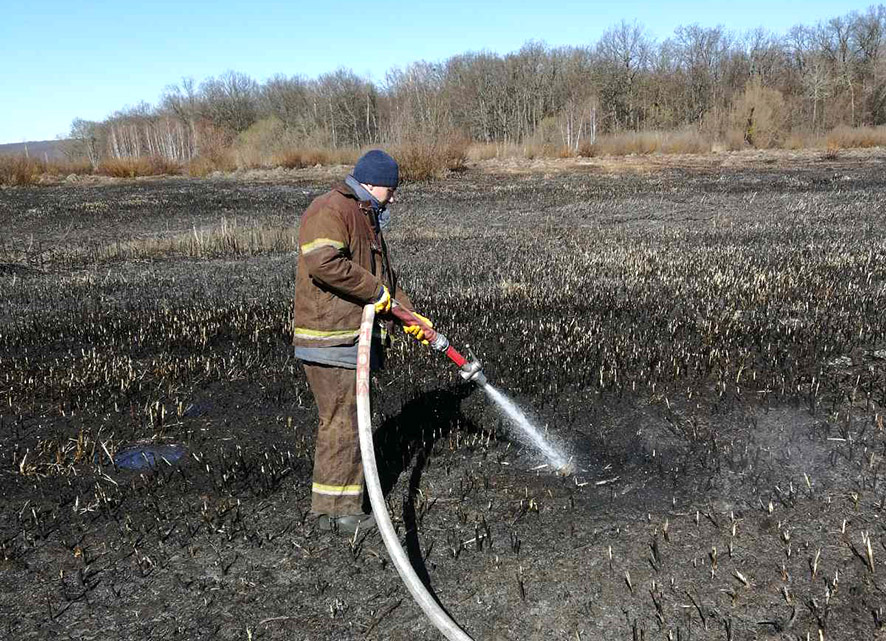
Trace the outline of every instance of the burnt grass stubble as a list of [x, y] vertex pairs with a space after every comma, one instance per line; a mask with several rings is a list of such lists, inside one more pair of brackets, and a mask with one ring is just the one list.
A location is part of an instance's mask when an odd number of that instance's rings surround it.
[[[886, 176], [882, 157], [850, 165], [818, 164], [735, 170], [664, 170], [649, 174], [463, 175], [402, 189], [389, 244], [415, 302], [459, 348], [469, 345], [485, 364], [490, 381], [515, 398], [569, 449], [579, 471], [557, 478], [515, 441], [479, 391], [463, 384], [445, 358], [400, 338], [375, 386], [376, 442], [392, 515], [415, 567], [444, 607], [476, 639], [877, 639], [886, 620], [886, 552], [883, 413], [886, 402]], [[276, 183], [171, 179], [0, 191], [2, 317], [0, 321], [0, 633], [4, 638], [440, 639], [403, 587], [377, 533], [349, 539], [320, 532], [308, 511], [315, 410], [300, 367], [288, 348], [295, 252], [283, 240], [250, 246], [231, 239], [184, 253], [181, 242], [138, 253], [158, 238], [183, 239], [223, 225], [291, 233], [303, 209], [327, 185], [290, 178]], [[111, 458], [118, 449], [144, 439], [185, 444], [188, 458], [145, 471], [116, 470]]]

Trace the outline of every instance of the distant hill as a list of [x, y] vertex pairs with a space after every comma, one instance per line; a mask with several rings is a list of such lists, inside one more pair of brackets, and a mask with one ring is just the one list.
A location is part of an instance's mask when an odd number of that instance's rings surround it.
[[26, 154], [34, 158], [51, 160], [60, 159], [64, 157], [61, 146], [63, 141], [59, 140], [48, 140], [46, 141], [35, 141], [20, 143], [0, 144], [0, 156], [5, 155], [15, 155]]

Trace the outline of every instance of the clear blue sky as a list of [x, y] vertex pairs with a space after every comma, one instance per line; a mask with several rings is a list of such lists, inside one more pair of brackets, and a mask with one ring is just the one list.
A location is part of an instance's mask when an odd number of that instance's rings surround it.
[[439, 61], [463, 52], [485, 50], [502, 54], [519, 49], [528, 40], [542, 41], [552, 46], [587, 45], [596, 42], [602, 32], [622, 19], [639, 21], [659, 41], [669, 37], [678, 25], [722, 26], [737, 33], [761, 26], [780, 35], [796, 24], [812, 24], [873, 5], [871, 1], [845, 0], [791, 2], [780, 0], [685, 1], [600, 1], [550, 0], [527, 3], [499, 0], [424, 2], [317, 0], [286, 0], [142, 1], [0, 0], [0, 143], [50, 139], [67, 133], [74, 117], [100, 121], [119, 109], [144, 101], [156, 104], [165, 86], [190, 76], [198, 82], [229, 70], [242, 72], [261, 82], [278, 73], [314, 77], [342, 66], [380, 82], [390, 68], [420, 60]]

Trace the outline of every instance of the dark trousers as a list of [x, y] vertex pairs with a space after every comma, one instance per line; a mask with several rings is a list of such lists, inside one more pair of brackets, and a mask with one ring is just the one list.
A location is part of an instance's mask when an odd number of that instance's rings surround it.
[[362, 513], [364, 480], [358, 433], [356, 401], [356, 370], [303, 362], [304, 370], [319, 411], [319, 426], [317, 434], [314, 460], [311, 509], [315, 513], [339, 516]]

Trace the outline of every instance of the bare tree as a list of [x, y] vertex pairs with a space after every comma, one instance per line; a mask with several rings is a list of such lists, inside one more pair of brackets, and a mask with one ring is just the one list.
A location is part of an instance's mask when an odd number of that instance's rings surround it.
[[387, 136], [393, 141], [399, 142], [405, 139], [419, 135], [434, 136], [446, 134], [453, 129], [452, 117], [445, 99], [445, 78], [443, 65], [422, 62], [410, 64], [404, 69], [393, 69], [387, 74], [384, 94], [387, 100]]
[[596, 133], [596, 114], [599, 104], [597, 88], [593, 81], [593, 56], [590, 50], [585, 48], [563, 48], [552, 52], [557, 61], [555, 68], [559, 70], [553, 83], [553, 107], [557, 110], [559, 127], [563, 144], [574, 152], [578, 151], [584, 139], [594, 144]]
[[218, 126], [234, 135], [245, 130], [256, 121], [258, 110], [258, 85], [246, 75], [232, 71], [228, 71], [217, 78], [210, 78], [202, 83], [199, 90], [202, 115]]
[[314, 93], [309, 82], [301, 76], [293, 76], [289, 77], [278, 75], [268, 80], [266, 84], [261, 88], [261, 96], [260, 109], [263, 116], [274, 116], [284, 123], [286, 127], [297, 132], [299, 136], [306, 139], [314, 133], [315, 127], [314, 111], [312, 107], [314, 100]]
[[830, 72], [835, 80], [835, 89], [844, 91], [848, 99], [850, 114], [850, 124], [856, 124], [855, 75], [855, 61], [852, 49], [852, 34], [850, 17], [837, 17], [823, 24], [819, 24], [813, 33], [822, 56], [830, 67]]
[[850, 25], [850, 33], [856, 60], [857, 71], [864, 99], [865, 109], [863, 120], [866, 124], [880, 124], [886, 121], [884, 110], [886, 106], [886, 49], [886, 7], [882, 5], [878, 7], [870, 7], [866, 13], [853, 15]]
[[75, 118], [72, 124], [68, 140], [64, 147], [66, 156], [70, 158], [86, 158], [91, 164], [93, 168], [97, 167], [101, 159], [101, 150], [105, 141], [105, 132], [101, 123]]
[[533, 40], [506, 56], [481, 51], [456, 55], [441, 63], [417, 62], [390, 71], [380, 87], [344, 68], [315, 78], [277, 75], [260, 85], [245, 75], [231, 71], [196, 85], [192, 78], [166, 88], [156, 108], [144, 104], [115, 114], [101, 123], [74, 122], [76, 145], [95, 162], [104, 154], [120, 157], [150, 155], [189, 160], [199, 153], [217, 153], [260, 120], [264, 123], [254, 135], [335, 147], [436, 138], [457, 133], [478, 141], [518, 143], [528, 140], [577, 148], [598, 126], [605, 132], [692, 127], [719, 135], [734, 127], [736, 110], [749, 110], [761, 100], [778, 112], [777, 124], [818, 132], [838, 125], [881, 124], [886, 122], [886, 8], [881, 4], [810, 26], [797, 26], [782, 37], [759, 28], [737, 36], [720, 27], [678, 26], [672, 37], [656, 44], [641, 24], [622, 20], [605, 31], [594, 45], [553, 49]]
[[491, 142], [509, 139], [506, 125], [507, 99], [507, 87], [504, 61], [497, 56], [485, 53], [471, 53], [453, 57], [448, 60], [446, 66], [446, 98], [456, 126], [468, 132], [476, 141]]
[[160, 113], [166, 114], [175, 118], [187, 128], [187, 139], [183, 143], [182, 158], [189, 160], [199, 154], [200, 146], [198, 123], [202, 109], [195, 82], [191, 77], [182, 78], [181, 85], [171, 85], [166, 88], [161, 96], [159, 109]]
[[688, 96], [689, 122], [698, 122], [704, 114], [712, 109], [725, 106], [723, 87], [721, 82], [730, 47], [730, 39], [721, 27], [705, 28], [696, 24], [686, 27], [678, 27], [675, 32], [675, 42]]
[[615, 128], [640, 129], [641, 116], [637, 109], [638, 82], [640, 75], [646, 71], [651, 58], [653, 43], [643, 27], [635, 21], [631, 24], [623, 20], [619, 24], [604, 33], [596, 46], [602, 68], [602, 85], [603, 101], [608, 106]]
[[350, 146], [359, 146], [376, 142], [378, 131], [377, 108], [377, 91], [373, 84], [346, 69], [340, 69], [334, 72], [320, 76], [316, 84], [318, 108], [317, 113], [329, 135], [329, 141], [333, 147]]

